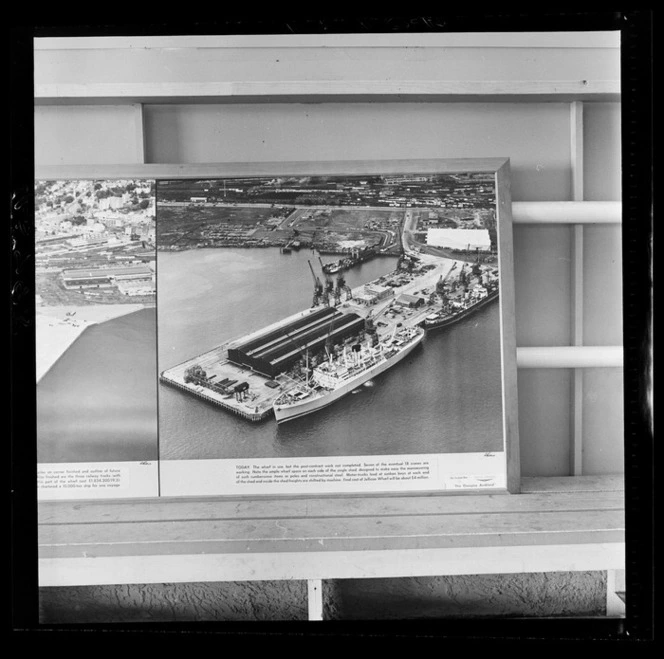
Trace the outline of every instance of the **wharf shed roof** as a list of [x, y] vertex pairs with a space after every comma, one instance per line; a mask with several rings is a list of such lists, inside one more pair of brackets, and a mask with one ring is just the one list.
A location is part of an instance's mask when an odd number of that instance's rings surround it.
[[331, 308], [332, 314], [319, 314], [318, 322], [307, 324], [296, 341], [287, 333], [282, 333], [280, 341], [270, 343], [265, 350], [250, 354], [239, 348], [230, 347], [228, 351], [229, 359], [233, 362], [247, 366], [256, 371], [273, 377], [277, 374], [284, 371], [308, 351], [315, 352], [324, 347], [328, 337], [335, 343], [361, 330], [364, 326], [364, 319], [353, 313], [345, 314]]
[[491, 241], [489, 233], [487, 229], [462, 229], [440, 228], [430, 228], [427, 232], [427, 244], [432, 245], [457, 249], [466, 249], [469, 245], [471, 249], [478, 248], [487, 248], [491, 246]]
[[325, 341], [328, 336], [332, 339], [337, 338], [347, 330], [362, 326], [365, 321], [355, 314], [348, 314], [344, 315], [340, 314], [340, 317], [332, 323], [327, 323], [309, 330], [296, 341], [294, 341], [289, 338], [262, 354], [256, 356], [269, 361], [273, 362], [284, 356], [299, 353], [306, 349]]
[[367, 284], [364, 286], [364, 290], [369, 293], [374, 292], [379, 294], [384, 293], [390, 293], [394, 291], [391, 287], [374, 284]]
[[[323, 334], [310, 338], [304, 346], [300, 347], [291, 346], [291, 350], [279, 355], [266, 356], [266, 360], [270, 362], [273, 366], [278, 368], [281, 363], [288, 362], [301, 354], [307, 349], [311, 350], [323, 346], [328, 337], [328, 332], [323, 333]], [[343, 325], [334, 328], [329, 335], [332, 340], [338, 340], [356, 332], [364, 326], [364, 320], [354, 314], [348, 314], [348, 319]]]
[[310, 318], [308, 323], [299, 323], [297, 327], [292, 327], [286, 328], [282, 331], [277, 333], [267, 341], [261, 343], [253, 349], [246, 351], [248, 355], [259, 357], [276, 349], [285, 343], [291, 345], [300, 343], [313, 332], [322, 330], [327, 332], [334, 321], [343, 315], [339, 312], [330, 314], [320, 315], [314, 318]]
[[77, 269], [63, 270], [62, 274], [65, 279], [83, 279], [106, 278], [133, 275], [139, 275], [152, 276], [152, 270], [146, 266], [135, 266], [131, 267], [100, 268], [84, 269]]
[[282, 337], [312, 322], [314, 322], [322, 318], [327, 318], [339, 313], [336, 309], [326, 307], [312, 313], [290, 322], [283, 324], [259, 334], [244, 342], [236, 343], [233, 347], [238, 350], [248, 353], [266, 345], [278, 337]]
[[414, 304], [421, 304], [426, 300], [420, 296], [416, 296], [404, 293], [399, 296], [396, 301], [397, 304], [405, 304], [409, 305]]

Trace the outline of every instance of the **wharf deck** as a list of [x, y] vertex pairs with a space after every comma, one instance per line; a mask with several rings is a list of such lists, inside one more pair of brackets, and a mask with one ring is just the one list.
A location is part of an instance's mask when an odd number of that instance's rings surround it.
[[[169, 369], [162, 372], [159, 379], [164, 383], [179, 389], [253, 422], [259, 422], [273, 415], [272, 405], [278, 396], [297, 384], [283, 373], [276, 380], [278, 387], [268, 387], [269, 378], [247, 368], [228, 361], [226, 346], [220, 346]], [[185, 382], [185, 371], [196, 363], [205, 371], [209, 385], [226, 380], [231, 380], [231, 390], [238, 384], [246, 382], [249, 386], [244, 396], [236, 397], [234, 393], [223, 394], [207, 385], [194, 382]]]

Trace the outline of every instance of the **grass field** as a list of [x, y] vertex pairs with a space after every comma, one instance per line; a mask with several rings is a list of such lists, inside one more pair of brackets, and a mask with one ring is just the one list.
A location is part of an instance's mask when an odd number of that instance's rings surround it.
[[195, 242], [199, 240], [201, 230], [209, 226], [228, 224], [254, 226], [258, 224], [264, 225], [275, 213], [275, 209], [259, 207], [254, 208], [238, 207], [186, 207], [160, 206], [157, 213], [157, 242], [159, 247], [174, 245], [184, 242]]
[[[293, 209], [257, 206], [253, 207], [239, 206], [213, 207], [158, 205], [157, 218], [157, 248], [189, 249], [207, 243], [206, 230], [227, 225], [251, 227], [257, 229], [252, 237], [273, 245], [286, 244], [290, 239], [298, 237], [305, 242], [311, 241], [329, 248], [334, 248], [334, 243], [341, 241], [364, 241], [368, 245], [379, 245], [389, 229], [393, 234], [398, 234], [399, 224], [403, 217], [403, 210], [397, 209], [374, 210], [339, 208], [309, 208], [301, 207], [288, 214]], [[288, 219], [275, 229], [272, 223], [268, 224], [268, 220], [287, 215]], [[219, 247], [223, 242], [216, 238]]]
[[311, 231], [315, 229], [325, 229], [336, 232], [357, 231], [362, 231], [367, 222], [386, 223], [392, 221], [396, 225], [403, 216], [403, 211], [387, 210], [354, 210], [330, 208], [326, 211], [315, 213], [312, 218], [298, 221], [296, 227], [302, 231]]

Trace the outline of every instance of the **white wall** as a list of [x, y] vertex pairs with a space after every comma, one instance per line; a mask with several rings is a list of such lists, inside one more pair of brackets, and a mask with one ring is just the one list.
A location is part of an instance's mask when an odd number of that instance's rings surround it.
[[72, 106], [35, 107], [35, 165], [100, 164], [139, 162], [139, 154], [136, 141], [136, 111], [133, 105], [102, 106], [76, 105]]

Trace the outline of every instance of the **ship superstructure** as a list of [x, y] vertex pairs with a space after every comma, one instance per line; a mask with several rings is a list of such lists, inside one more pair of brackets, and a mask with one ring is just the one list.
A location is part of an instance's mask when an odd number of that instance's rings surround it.
[[423, 340], [425, 333], [422, 328], [416, 326], [393, 332], [391, 336], [375, 342], [368, 341], [345, 346], [341, 354], [335, 356], [331, 355], [328, 360], [314, 368], [309, 380], [277, 398], [274, 404], [275, 419], [280, 423], [312, 413], [330, 405], [366, 382], [394, 365], [406, 357]]

